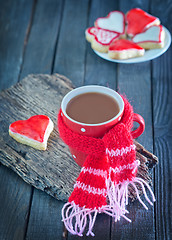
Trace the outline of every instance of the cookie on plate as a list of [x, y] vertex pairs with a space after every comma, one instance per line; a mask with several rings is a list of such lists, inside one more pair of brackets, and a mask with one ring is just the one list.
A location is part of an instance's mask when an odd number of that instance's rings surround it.
[[9, 127], [9, 135], [17, 141], [23, 144], [25, 144], [37, 149], [42, 150], [46, 150], [47, 146], [47, 142], [50, 134], [53, 131], [54, 125], [50, 118], [48, 116], [44, 115], [35, 115], [26, 120], [19, 120], [12, 123]]
[[165, 36], [165, 32], [162, 26], [163, 25], [158, 25], [160, 26], [153, 26], [147, 29], [146, 31], [139, 34], [136, 34], [132, 39], [133, 42], [137, 43], [137, 44], [145, 49], [149, 49], [162, 48], [164, 47]]
[[121, 39], [114, 41], [110, 44], [108, 54], [109, 58], [122, 60], [131, 58], [140, 57], [144, 55], [145, 50], [141, 47], [135, 43], [131, 41], [124, 39]]
[[96, 50], [96, 51], [105, 53], [108, 52], [108, 49], [111, 42], [119, 37], [119, 34], [115, 32], [107, 30], [101, 29], [95, 27], [91, 27], [87, 29], [86, 29], [85, 33], [87, 41], [91, 42], [91, 45], [92, 49]]
[[112, 11], [105, 17], [101, 17], [96, 20], [94, 24], [95, 26], [95, 27], [108, 30], [110, 31], [114, 31], [121, 35], [119, 37], [121, 38], [125, 38], [125, 16], [123, 12], [117, 11]]
[[126, 15], [127, 30], [127, 35], [130, 37], [132, 37], [137, 34], [143, 32], [148, 28], [155, 25], [160, 25], [160, 21], [159, 18], [155, 17], [151, 15], [139, 8], [135, 8], [130, 10], [129, 10]]

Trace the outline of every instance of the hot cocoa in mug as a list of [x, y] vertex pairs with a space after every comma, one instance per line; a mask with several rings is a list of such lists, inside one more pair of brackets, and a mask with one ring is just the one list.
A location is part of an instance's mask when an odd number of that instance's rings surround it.
[[[61, 105], [62, 113], [62, 117], [66, 125], [72, 130], [82, 135], [94, 137], [99, 138], [103, 137], [106, 132], [121, 120], [124, 110], [124, 102], [121, 96], [115, 91], [109, 88], [101, 86], [94, 85], [90, 85], [77, 88], [69, 92], [63, 99]], [[133, 121], [139, 122], [139, 127], [134, 131], [132, 133], [134, 138], [138, 137], [144, 130], [144, 121], [142, 117], [135, 113]], [[84, 153], [80, 152], [75, 149], [70, 148], [70, 151], [76, 163], [80, 166], [82, 166], [85, 160], [86, 156]]]
[[81, 94], [77, 96], [76, 96], [72, 99], [70, 101], [67, 105], [66, 112], [69, 117], [76, 121], [87, 124], [96, 124], [105, 122], [113, 118], [119, 113], [120, 109], [117, 101], [112, 97], [108, 95], [103, 93], [93, 92], [89, 92], [87, 93]]

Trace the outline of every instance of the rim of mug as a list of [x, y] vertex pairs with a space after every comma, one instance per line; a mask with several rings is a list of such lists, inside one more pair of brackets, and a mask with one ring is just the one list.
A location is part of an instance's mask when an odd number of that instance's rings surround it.
[[[87, 126], [101, 126], [109, 123], [113, 121], [122, 115], [124, 110], [124, 102], [121, 96], [114, 90], [107, 87], [96, 85], [86, 85], [88, 86], [84, 86], [76, 88], [67, 93], [62, 100], [61, 105], [62, 112], [65, 116], [67, 118], [71, 121], [77, 124]], [[67, 105], [71, 99], [81, 94], [87, 93], [90, 92], [102, 93], [110, 96], [116, 100], [120, 109], [119, 113], [114, 117], [107, 121], [100, 123], [90, 124], [77, 121], [73, 119], [66, 113], [66, 109]]]

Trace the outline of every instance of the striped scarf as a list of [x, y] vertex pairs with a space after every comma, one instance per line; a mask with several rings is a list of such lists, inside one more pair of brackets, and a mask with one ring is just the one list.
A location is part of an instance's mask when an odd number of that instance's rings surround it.
[[126, 208], [128, 201], [128, 187], [131, 186], [135, 190], [137, 198], [144, 207], [148, 209], [139, 196], [138, 187], [142, 188], [144, 196], [149, 203], [153, 205], [147, 195], [145, 185], [150, 192], [154, 202], [155, 200], [154, 195], [149, 185], [142, 179], [136, 176], [139, 162], [136, 158], [136, 153], [131, 132], [133, 125], [133, 108], [124, 97], [124, 113], [120, 122], [111, 129], [101, 138], [90, 137], [81, 135], [70, 130], [65, 124], [62, 117], [62, 110], [59, 111], [58, 122], [59, 133], [64, 142], [70, 147], [87, 154], [87, 156], [83, 166], [74, 186], [74, 190], [62, 210], [62, 218], [66, 228], [70, 233], [82, 236], [85, 229], [87, 229], [86, 236], [90, 235], [94, 236], [93, 229], [96, 219], [97, 213], [104, 213], [110, 215], [117, 221], [122, 217], [131, 223], [131, 220], [125, 215], [129, 212]]

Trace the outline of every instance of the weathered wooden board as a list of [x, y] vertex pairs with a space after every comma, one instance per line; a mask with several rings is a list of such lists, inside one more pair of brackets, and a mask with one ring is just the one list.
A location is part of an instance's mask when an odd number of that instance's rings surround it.
[[[51, 75], [30, 75], [15, 86], [6, 91], [3, 91], [0, 96], [1, 112], [0, 123], [1, 132], [2, 132], [0, 139], [0, 154], [1, 162], [14, 170], [26, 181], [38, 188], [43, 190], [59, 199], [64, 200], [68, 199], [69, 192], [73, 185], [79, 171], [79, 168], [71, 159], [68, 149], [58, 137], [57, 129], [56, 127], [50, 137], [47, 151], [40, 151], [18, 143], [8, 136], [8, 127], [10, 123], [18, 119], [26, 119], [32, 115], [39, 114], [47, 114], [53, 121], [56, 126], [57, 119], [57, 115], [62, 97], [71, 89], [69, 81], [64, 77], [57, 75], [49, 76]], [[67, 176], [71, 175], [70, 181], [67, 183]]]
[[[0, 142], [0, 161], [5, 165], [9, 167], [19, 174], [25, 181], [31, 184], [35, 187], [44, 191], [58, 199], [66, 201], [72, 191], [74, 183], [80, 171], [80, 167], [77, 166], [71, 157], [67, 147], [58, 136], [57, 126], [57, 116], [63, 96], [73, 88], [70, 81], [62, 75], [55, 74], [53, 75], [30, 75], [14, 86], [0, 94], [0, 129], [1, 133]], [[53, 121], [56, 126], [48, 141], [48, 147], [46, 151], [40, 151], [17, 142], [9, 136], [8, 131], [9, 124], [19, 119], [26, 119], [35, 114], [47, 114]], [[140, 152], [137, 152], [137, 156], [142, 163], [139, 169], [139, 174], [143, 175], [145, 179], [149, 182], [150, 180], [145, 163], [150, 160], [147, 157], [148, 154], [150, 159], [156, 163], [157, 158], [140, 147], [139, 144], [136, 144]]]

